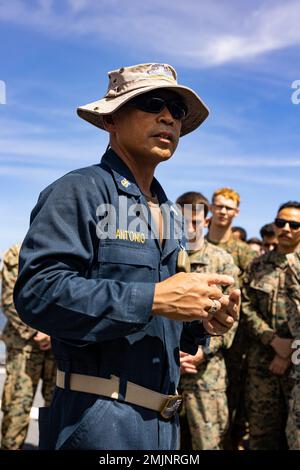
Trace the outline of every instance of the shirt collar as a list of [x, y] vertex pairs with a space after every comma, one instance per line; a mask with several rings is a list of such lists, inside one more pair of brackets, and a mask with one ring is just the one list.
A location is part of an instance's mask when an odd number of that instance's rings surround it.
[[273, 250], [268, 253], [269, 255], [269, 260], [276, 266], [283, 268], [287, 267], [288, 263], [288, 259], [286, 255], [287, 254], [282, 254], [277, 252], [276, 250]]
[[[117, 186], [119, 190], [130, 195], [137, 196], [143, 196], [143, 195], [133, 175], [127, 166], [111, 148], [109, 148], [102, 157], [101, 162], [101, 166], [111, 171]], [[172, 202], [168, 200], [168, 199], [163, 189], [155, 177], [153, 179], [151, 186], [153, 192], [157, 197], [160, 204], [167, 203], [171, 206]]]
[[197, 264], [208, 265], [209, 263], [208, 257], [206, 256], [206, 252], [208, 244], [208, 242], [205, 238], [204, 241], [203, 245], [199, 250], [193, 251], [188, 251], [191, 265], [192, 264]]

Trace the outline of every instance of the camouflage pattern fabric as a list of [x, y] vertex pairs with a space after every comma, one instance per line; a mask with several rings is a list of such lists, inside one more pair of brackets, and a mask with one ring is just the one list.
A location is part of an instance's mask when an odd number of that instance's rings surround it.
[[250, 248], [248, 244], [240, 240], [236, 240], [231, 236], [227, 242], [218, 242], [210, 240], [208, 235], [206, 239], [212, 244], [221, 248], [231, 255], [233, 259], [235, 264], [239, 269], [239, 277], [242, 278], [244, 273], [252, 260], [257, 256], [257, 253]]
[[[287, 255], [288, 261], [288, 268], [286, 276], [287, 302], [287, 311], [288, 323], [289, 329], [293, 337], [298, 340], [300, 339], [300, 249], [297, 252]], [[299, 376], [300, 379], [300, 373]]]
[[286, 338], [291, 338], [291, 336], [288, 325], [286, 307], [287, 298], [286, 293], [286, 274], [289, 263], [286, 255], [280, 254], [275, 251], [271, 251], [259, 257], [252, 262], [244, 278], [243, 289], [243, 310], [246, 317], [247, 325], [251, 338], [256, 340], [257, 344], [262, 344], [266, 336], [271, 332], [276, 332], [280, 336]]
[[[186, 418], [189, 426], [191, 443], [190, 448], [194, 450], [220, 450], [222, 447], [222, 439], [228, 427], [228, 411], [226, 394], [224, 391], [212, 390], [206, 391], [195, 388], [193, 391], [184, 390], [184, 396], [186, 411]], [[180, 448], [184, 450], [188, 450], [184, 447]], [[184, 418], [180, 417], [181, 421]]]
[[[241, 307], [239, 325], [231, 347], [227, 350], [224, 353], [228, 376], [228, 387], [227, 391], [230, 420], [230, 425], [225, 444], [225, 449], [234, 449], [238, 448], [239, 443], [247, 432], [245, 404], [245, 387], [247, 363], [247, 352], [248, 338], [243, 311]], [[242, 288], [243, 278], [246, 270], [250, 263], [257, 257], [257, 253], [250, 248], [247, 243], [235, 239], [231, 236], [227, 242], [218, 243], [207, 238], [210, 242], [228, 252], [233, 258], [234, 262], [239, 269], [239, 283]]]
[[42, 392], [47, 407], [50, 403], [55, 384], [56, 370], [54, 356], [50, 350], [44, 351], [40, 350], [33, 338], [37, 331], [26, 325], [20, 320], [13, 303], [13, 290], [18, 272], [18, 260], [20, 245], [14, 245], [4, 254], [3, 266], [1, 274], [2, 282], [2, 303], [3, 311], [8, 320], [2, 335], [2, 339], [5, 343], [7, 352], [6, 365], [6, 377], [4, 385], [2, 400], [2, 412], [3, 410], [1, 449], [16, 450], [21, 448], [25, 440], [30, 420], [30, 411], [39, 379], [43, 379]]
[[286, 422], [288, 405], [294, 381], [290, 376], [290, 368], [281, 376], [274, 375], [269, 370], [269, 366], [275, 356], [275, 352], [268, 342], [269, 335], [274, 333], [283, 338], [292, 338], [288, 326], [286, 303], [287, 303], [286, 278], [288, 266], [288, 260], [286, 255], [271, 251], [253, 261], [245, 275], [243, 289], [243, 311], [247, 319], [248, 330], [251, 337], [248, 356], [248, 368], [246, 401], [250, 430], [249, 448], [257, 450], [262, 449], [274, 450], [286, 447], [284, 432]]
[[[15, 309], [13, 301], [13, 291], [16, 279], [18, 275], [18, 261], [21, 244], [15, 244], [4, 254], [3, 261], [3, 267], [1, 272], [2, 286], [2, 308], [4, 313], [8, 320], [9, 328], [13, 327], [18, 334], [17, 336], [23, 339], [30, 339], [36, 334], [36, 330], [24, 324], [20, 319]], [[20, 346], [23, 347], [24, 342], [21, 341]], [[5, 330], [3, 335], [5, 339]]]
[[300, 450], [300, 355], [299, 351], [300, 343], [300, 249], [295, 253], [287, 255], [289, 266], [286, 277], [287, 297], [287, 308], [288, 324], [292, 335], [299, 343], [294, 344], [297, 348], [292, 356], [293, 367], [292, 366], [295, 383], [291, 394], [291, 398], [289, 404], [289, 412], [286, 430], [286, 434], [290, 450]]
[[[224, 335], [211, 338], [209, 350], [205, 352], [206, 360], [198, 366], [198, 374], [185, 374], [181, 377], [180, 390], [184, 399], [184, 413], [180, 414], [182, 438], [181, 448], [190, 448], [198, 450], [218, 449], [222, 447], [222, 439], [228, 424], [228, 414], [226, 390], [227, 384], [227, 376], [225, 363], [223, 355], [223, 350], [231, 346], [237, 326], [237, 324]], [[211, 244], [205, 240], [204, 245], [201, 250], [188, 253], [191, 265], [191, 271], [200, 273], [211, 272], [232, 275], [236, 280], [236, 284], [229, 289], [239, 288], [238, 277], [238, 269], [234, 264], [231, 256], [223, 250]], [[187, 442], [187, 435], [190, 435], [191, 445]]]
[[294, 383], [287, 373], [282, 376], [276, 376], [267, 370], [272, 359], [268, 361], [261, 360], [259, 364], [254, 367], [249, 366], [246, 385], [246, 399], [247, 413], [249, 421], [249, 429], [250, 433], [249, 444], [249, 450], [283, 450], [287, 448], [287, 444], [285, 436], [285, 428], [290, 397]]
[[6, 377], [2, 399], [2, 411], [3, 411], [1, 448], [5, 450], [17, 450], [22, 448], [26, 437], [30, 420], [30, 412], [38, 383], [40, 378], [43, 380], [42, 387], [42, 394], [45, 401], [45, 406], [49, 406], [51, 401], [53, 391], [54, 391], [56, 371], [55, 363], [51, 351], [41, 351], [36, 347], [30, 351], [24, 347], [24, 349], [17, 349], [7, 346], [7, 353]]
[[297, 380], [292, 390], [291, 394], [291, 398], [289, 404], [289, 411], [286, 430], [286, 434], [289, 448], [291, 450], [300, 450], [300, 381]]

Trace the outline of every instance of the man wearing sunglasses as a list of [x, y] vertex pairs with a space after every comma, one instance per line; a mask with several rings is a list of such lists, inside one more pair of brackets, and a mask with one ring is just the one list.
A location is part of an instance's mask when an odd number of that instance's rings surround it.
[[176, 230], [179, 214], [153, 175], [157, 165], [173, 156], [180, 137], [196, 129], [208, 115], [208, 109], [193, 90], [178, 84], [175, 70], [167, 64], [143, 64], [124, 68], [109, 73], [109, 88], [103, 99], [78, 108], [78, 116], [109, 133], [109, 147], [99, 164], [71, 172], [44, 190], [32, 214], [31, 225], [21, 251], [20, 273], [15, 292], [15, 304], [23, 319], [53, 337], [52, 343], [58, 366], [57, 384], [51, 408], [40, 413], [41, 447], [53, 449], [176, 449], [178, 445], [178, 410], [181, 400], [176, 391], [179, 379], [179, 349], [195, 355], [199, 344], [205, 344], [208, 335], [226, 333], [238, 317], [239, 290], [234, 290], [224, 296], [220, 286], [233, 284], [234, 278], [225, 275], [176, 272], [176, 265], [186, 268], [180, 230]]
[[288, 403], [293, 385], [293, 380], [290, 376], [291, 357], [292, 351], [291, 345], [292, 341], [288, 323], [286, 306], [287, 302], [286, 286], [286, 275], [289, 268], [288, 256], [300, 248], [300, 202], [290, 201], [280, 206], [274, 222], [274, 228], [278, 243], [276, 249], [266, 253], [252, 262], [247, 272], [243, 291], [244, 295], [243, 310], [247, 320], [248, 330], [251, 338], [248, 357], [248, 368], [246, 401], [250, 430], [250, 449], [263, 450], [274, 450], [286, 448], [285, 429]]

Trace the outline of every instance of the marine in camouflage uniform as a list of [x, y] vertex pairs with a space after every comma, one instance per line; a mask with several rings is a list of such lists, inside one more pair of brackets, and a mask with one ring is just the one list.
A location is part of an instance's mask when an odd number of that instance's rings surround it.
[[288, 403], [294, 382], [290, 375], [290, 367], [288, 367], [282, 375], [275, 375], [269, 368], [276, 354], [270, 343], [276, 334], [280, 338], [292, 338], [288, 326], [286, 305], [287, 295], [285, 286], [287, 269], [289, 265], [287, 255], [278, 253], [274, 251], [270, 251], [253, 261], [246, 273], [243, 286], [243, 312], [246, 317], [250, 341], [248, 356], [248, 371], [246, 389], [246, 404], [250, 430], [249, 448], [253, 450], [273, 450], [286, 448], [286, 444], [284, 432], [287, 415]]
[[26, 325], [20, 320], [13, 303], [13, 290], [18, 272], [18, 261], [20, 245], [14, 245], [4, 254], [2, 273], [2, 305], [3, 311], [7, 318], [7, 322], [2, 335], [2, 339], [5, 343], [7, 352], [6, 365], [6, 378], [3, 391], [2, 402], [3, 419], [1, 432], [2, 436], [1, 449], [16, 450], [21, 448], [25, 440], [30, 420], [30, 412], [39, 379], [43, 378], [42, 392], [46, 406], [50, 404], [55, 383], [56, 371], [54, 359], [51, 350], [42, 351], [33, 339], [37, 331]]
[[[198, 372], [194, 374], [185, 374], [181, 376], [180, 388], [184, 401], [184, 412], [180, 415], [182, 436], [181, 443], [181, 448], [199, 450], [222, 449], [222, 440], [228, 425], [228, 409], [226, 392], [227, 384], [227, 373], [223, 354], [225, 349], [231, 346], [237, 326], [235, 325], [223, 336], [211, 337], [209, 350], [204, 349], [205, 361], [198, 365]], [[231, 256], [223, 250], [211, 244], [205, 240], [202, 249], [189, 253], [192, 272], [206, 273], [210, 272], [231, 275], [237, 280], [230, 290], [239, 288], [238, 277], [238, 269], [235, 265]], [[190, 435], [191, 445], [188, 441]]]
[[289, 449], [294, 450], [300, 450], [300, 355], [299, 351], [300, 343], [300, 249], [297, 252], [287, 255], [289, 266], [286, 277], [287, 297], [287, 312], [289, 329], [293, 337], [296, 341], [295, 344], [296, 350], [292, 356], [292, 360], [293, 364], [292, 369], [292, 375], [295, 381], [295, 383], [291, 393], [291, 399], [289, 403], [289, 412], [286, 431]]
[[[226, 441], [225, 448], [229, 449], [236, 448], [241, 440], [246, 435], [245, 386], [247, 367], [247, 346], [249, 341], [243, 311], [241, 307], [239, 325], [233, 341], [231, 347], [224, 352], [228, 376], [228, 387], [227, 391], [230, 420], [230, 427]], [[206, 240], [224, 250], [232, 256], [235, 264], [239, 269], [239, 282], [242, 287], [244, 273], [249, 265], [256, 256], [257, 258], [257, 253], [253, 250], [244, 241], [235, 239], [232, 234], [227, 242], [218, 242], [210, 240], [208, 234]]]

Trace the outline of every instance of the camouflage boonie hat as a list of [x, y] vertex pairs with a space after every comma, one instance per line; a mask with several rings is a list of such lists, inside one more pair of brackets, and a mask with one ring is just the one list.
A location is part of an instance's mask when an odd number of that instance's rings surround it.
[[104, 130], [102, 115], [110, 115], [134, 97], [152, 90], [165, 88], [173, 91], [182, 97], [188, 109], [187, 115], [182, 121], [181, 136], [189, 133], [196, 129], [208, 116], [209, 110], [197, 94], [192, 89], [178, 84], [176, 71], [173, 67], [167, 64], [147, 63], [149, 64], [140, 64], [128, 67], [124, 67], [108, 73], [109, 81], [108, 89], [104, 97], [97, 101], [79, 107], [77, 110], [79, 117]]

